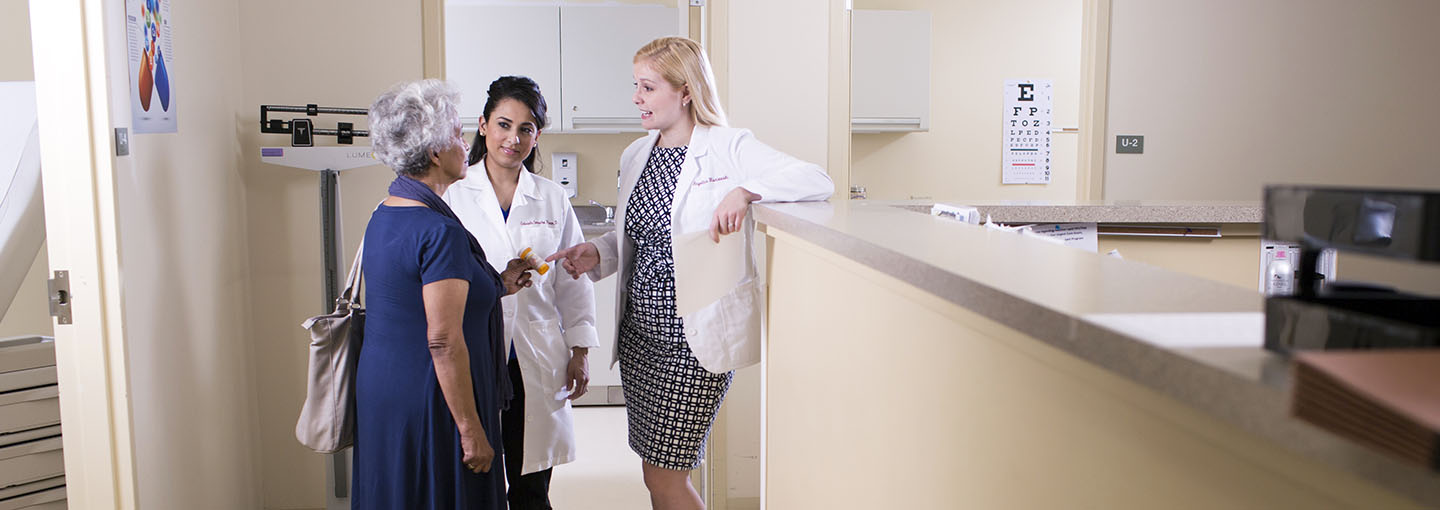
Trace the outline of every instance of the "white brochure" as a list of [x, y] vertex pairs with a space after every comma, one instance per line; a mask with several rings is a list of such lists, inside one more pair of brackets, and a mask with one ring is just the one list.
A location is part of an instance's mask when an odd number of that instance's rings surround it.
[[1037, 224], [1030, 227], [1032, 233], [1042, 236], [1061, 240], [1065, 245], [1083, 249], [1092, 252], [1098, 252], [1098, 231], [1096, 223], [1064, 223], [1060, 224]]

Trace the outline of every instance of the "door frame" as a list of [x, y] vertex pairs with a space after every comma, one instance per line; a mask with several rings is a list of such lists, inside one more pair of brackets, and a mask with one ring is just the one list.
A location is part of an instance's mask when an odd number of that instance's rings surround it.
[[108, 16], [123, 15], [123, 0], [30, 0], [30, 20], [39, 125], [49, 268], [68, 271], [73, 323], [54, 327], [68, 503], [71, 508], [136, 509], [137, 499], [127, 353], [121, 301], [121, 281], [116, 208], [115, 167], [105, 29]]
[[1076, 200], [1082, 202], [1103, 200], [1105, 176], [1104, 170], [1108, 135], [1107, 129], [1110, 21], [1112, 0], [1084, 0], [1082, 19], [1082, 42], [1081, 57], [1080, 126], [1077, 167]]

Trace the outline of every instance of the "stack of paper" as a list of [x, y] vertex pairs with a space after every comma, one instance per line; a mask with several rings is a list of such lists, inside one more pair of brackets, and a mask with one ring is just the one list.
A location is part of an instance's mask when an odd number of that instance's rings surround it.
[[1297, 355], [1295, 390], [1292, 411], [1295, 416], [1335, 433], [1375, 447], [1403, 459], [1440, 471], [1440, 350], [1385, 350], [1381, 351], [1305, 352]]

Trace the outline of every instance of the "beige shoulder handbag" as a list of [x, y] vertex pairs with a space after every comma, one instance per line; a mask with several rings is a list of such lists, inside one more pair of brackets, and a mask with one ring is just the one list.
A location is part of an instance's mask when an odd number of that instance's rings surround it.
[[346, 286], [336, 301], [336, 307], [332, 313], [309, 318], [301, 324], [310, 334], [307, 394], [295, 430], [297, 439], [305, 446], [320, 453], [334, 453], [353, 445], [355, 429], [355, 372], [363, 340], [365, 312], [360, 296], [363, 283], [362, 261], [364, 244], [362, 240], [349, 273]]

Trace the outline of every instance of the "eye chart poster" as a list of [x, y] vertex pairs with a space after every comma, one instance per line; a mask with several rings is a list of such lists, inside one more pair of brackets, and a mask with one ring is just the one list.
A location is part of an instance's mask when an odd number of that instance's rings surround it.
[[175, 92], [172, 81], [174, 63], [170, 12], [171, 0], [126, 0], [127, 51], [128, 55], [133, 128], [134, 133], [171, 133], [177, 131]]
[[1006, 80], [1004, 90], [1003, 141], [1002, 184], [1048, 184], [1051, 179], [1052, 116], [1053, 80]]

